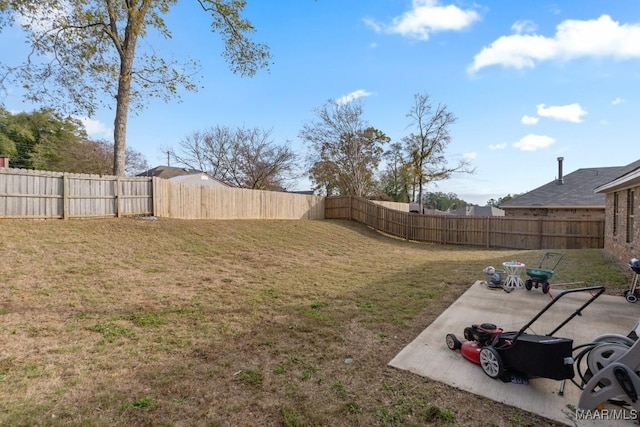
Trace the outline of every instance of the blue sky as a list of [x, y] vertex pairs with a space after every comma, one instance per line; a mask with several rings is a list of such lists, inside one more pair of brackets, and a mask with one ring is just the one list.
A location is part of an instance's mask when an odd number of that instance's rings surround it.
[[[210, 32], [207, 17], [194, 2], [179, 2], [166, 19], [174, 38], [168, 41], [153, 38], [146, 42], [161, 54], [178, 59], [199, 59], [202, 69], [199, 82], [204, 88], [195, 93], [182, 93], [182, 102], [150, 101], [146, 109], [129, 117], [128, 145], [145, 155], [151, 166], [166, 164], [165, 146], [177, 147], [180, 141], [195, 131], [219, 125], [272, 128], [275, 143], [288, 143], [303, 158], [307, 149], [297, 137], [304, 122], [317, 118], [313, 111], [330, 99], [356, 98], [363, 103], [365, 120], [397, 141], [411, 132], [407, 115], [415, 93], [428, 93], [434, 102], [445, 104], [458, 118], [445, 156], [454, 164], [464, 157], [477, 169], [474, 175], [462, 175], [426, 187], [427, 191], [452, 192], [468, 202], [484, 205], [489, 199], [528, 191], [557, 178], [557, 157], [564, 157], [564, 174], [580, 168], [625, 165], [640, 158], [640, 151], [635, 146], [640, 130], [640, 5], [636, 0], [602, 1], [590, 0], [555, 2], [540, 0], [501, 1], [399, 0], [347, 1], [343, 0], [249, 0], [245, 14], [257, 28], [255, 39], [270, 45], [274, 62], [269, 72], [260, 71], [253, 79], [232, 75], [220, 55], [222, 48], [219, 36]], [[112, 139], [113, 111], [105, 110], [85, 122], [93, 137]], [[0, 56], [4, 62], [21, 53], [13, 34], [4, 32], [0, 44]], [[30, 110], [35, 107], [23, 103], [16, 90], [2, 100], [9, 110]], [[303, 177], [295, 189], [309, 189], [309, 181]]]

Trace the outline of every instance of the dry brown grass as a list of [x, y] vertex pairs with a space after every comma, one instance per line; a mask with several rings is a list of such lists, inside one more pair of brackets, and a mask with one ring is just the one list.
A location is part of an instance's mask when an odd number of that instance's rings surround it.
[[[387, 366], [389, 361], [471, 285], [485, 266], [513, 258], [537, 264], [543, 251], [494, 251], [418, 244], [385, 237], [350, 221], [143, 221], [123, 219], [62, 221], [1, 221], [0, 354], [0, 425], [92, 425], [240, 426], [271, 425], [302, 426], [339, 425], [365, 426], [378, 425], [556, 425], [538, 417]], [[609, 292], [619, 292], [628, 285], [628, 277], [596, 250], [568, 251], [554, 278], [559, 281], [584, 280], [608, 285]]]

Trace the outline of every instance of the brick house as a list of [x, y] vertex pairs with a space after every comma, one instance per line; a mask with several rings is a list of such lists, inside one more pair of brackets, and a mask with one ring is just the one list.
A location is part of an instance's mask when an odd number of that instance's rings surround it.
[[564, 176], [562, 171], [563, 157], [558, 157], [558, 177], [554, 180], [531, 191], [518, 196], [500, 206], [505, 212], [505, 216], [527, 216], [569, 219], [594, 219], [605, 220], [605, 194], [593, 192], [595, 188], [607, 183], [628, 172], [640, 167], [640, 160], [625, 166], [588, 168], [579, 169]]
[[595, 193], [603, 195], [606, 199], [604, 249], [622, 263], [627, 264], [631, 258], [640, 258], [640, 163], [638, 167], [595, 188]]

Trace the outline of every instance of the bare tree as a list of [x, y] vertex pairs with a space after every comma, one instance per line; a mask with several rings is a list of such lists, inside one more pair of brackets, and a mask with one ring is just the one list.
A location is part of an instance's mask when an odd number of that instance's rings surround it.
[[368, 125], [362, 118], [363, 108], [359, 102], [342, 103], [328, 101], [324, 106], [315, 110], [318, 119], [304, 124], [299, 136], [311, 146], [312, 150], [308, 160], [310, 177], [316, 188], [327, 195], [351, 195], [365, 197], [375, 191], [376, 184], [374, 176], [382, 156], [384, 144], [388, 143], [390, 139], [382, 132]]
[[205, 131], [197, 131], [181, 141], [179, 151], [169, 149], [170, 155], [180, 163], [189, 167], [207, 172], [216, 178], [242, 188], [278, 190], [286, 189], [290, 182], [296, 178], [295, 167], [297, 157], [288, 144], [278, 145], [272, 140], [272, 130], [267, 130], [255, 127], [251, 128], [244, 127], [235, 129], [223, 126], [218, 126]]
[[414, 102], [406, 116], [410, 118], [410, 126], [414, 128], [414, 132], [402, 139], [408, 156], [418, 193], [418, 201], [420, 205], [420, 211], [422, 211], [424, 186], [429, 183], [447, 179], [454, 173], [473, 173], [469, 162], [463, 159], [459, 160], [455, 165], [451, 165], [445, 156], [445, 150], [451, 141], [450, 128], [456, 121], [457, 117], [449, 111], [447, 105], [438, 104], [434, 106], [428, 94], [414, 94]]

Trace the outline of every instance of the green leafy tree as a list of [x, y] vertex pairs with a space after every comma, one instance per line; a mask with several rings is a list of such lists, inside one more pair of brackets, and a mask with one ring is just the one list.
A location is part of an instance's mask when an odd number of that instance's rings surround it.
[[436, 106], [432, 103], [429, 94], [415, 94], [413, 104], [407, 114], [414, 132], [402, 139], [412, 168], [415, 185], [418, 191], [417, 199], [422, 205], [423, 197], [423, 189], [427, 184], [447, 179], [454, 173], [473, 173], [468, 161], [462, 160], [452, 165], [445, 156], [445, 150], [451, 141], [450, 128], [457, 120], [454, 114], [449, 111], [446, 105], [439, 104]]
[[86, 138], [86, 132], [81, 122], [69, 117], [64, 117], [50, 109], [43, 109], [32, 112], [9, 113], [4, 109], [0, 109], [0, 144], [3, 148], [3, 154], [11, 156], [10, 165], [15, 168], [42, 169], [44, 165], [55, 162], [60, 155], [60, 149], [66, 145], [72, 144], [79, 139]]
[[0, 156], [7, 156], [15, 160], [18, 154], [18, 150], [15, 142], [11, 135], [16, 130], [11, 128], [14, 126], [12, 115], [5, 109], [0, 106]]
[[310, 178], [317, 190], [327, 195], [351, 195], [366, 197], [376, 192], [375, 175], [383, 153], [383, 147], [391, 140], [383, 132], [368, 125], [362, 117], [363, 111], [362, 103], [356, 102], [340, 103], [329, 100], [325, 105], [315, 110], [318, 117], [304, 124], [299, 134], [300, 138], [310, 145], [312, 151], [309, 157], [310, 169]]
[[501, 204], [511, 200], [521, 194], [513, 194], [515, 195], [508, 194], [508, 195], [498, 198], [497, 200], [493, 199], [493, 198], [487, 201], [486, 206], [496, 207], [499, 208]]
[[454, 193], [432, 192], [427, 192], [424, 197], [424, 205], [431, 209], [435, 209], [445, 211], [455, 210], [469, 205], [467, 202], [461, 199]]
[[[0, 29], [11, 23], [18, 23], [27, 35], [31, 51], [24, 63], [19, 65], [1, 64], [3, 86], [19, 84], [26, 89], [28, 98], [35, 102], [51, 102], [76, 114], [92, 115], [99, 106], [115, 109], [113, 171], [117, 175], [125, 175], [126, 140], [127, 122], [130, 110], [140, 110], [149, 98], [158, 97], [166, 101], [178, 95], [179, 89], [197, 90], [192, 78], [198, 65], [193, 60], [185, 63], [165, 59], [157, 55], [154, 46], [139, 42], [154, 32], [168, 39], [172, 34], [163, 19], [177, 2], [171, 0], [0, 0]], [[233, 72], [245, 76], [253, 76], [259, 69], [269, 67], [270, 53], [268, 46], [253, 42], [250, 37], [255, 30], [251, 22], [241, 16], [246, 0], [197, 0], [199, 7], [211, 16], [211, 29], [221, 35], [225, 46], [223, 56]]]
[[[103, 140], [76, 139], [59, 147], [53, 156], [46, 156], [42, 159], [42, 163], [34, 163], [38, 169], [90, 174], [111, 175], [113, 162], [113, 143]], [[127, 146], [126, 157], [125, 174], [129, 176], [144, 172], [150, 168], [146, 158], [140, 153]], [[34, 157], [37, 159], [40, 153], [36, 152]]]
[[411, 202], [411, 192], [413, 180], [413, 175], [411, 170], [411, 166], [406, 160], [403, 155], [402, 145], [396, 142], [391, 144], [389, 150], [384, 153], [384, 157], [386, 161], [386, 167], [380, 178], [380, 188], [382, 192], [388, 195], [396, 202]]
[[[79, 120], [63, 116], [49, 109], [43, 109], [32, 112], [22, 112], [13, 114], [0, 107], [0, 155], [10, 156], [10, 167], [92, 174], [111, 174], [113, 162], [113, 144], [105, 141], [96, 141], [88, 139], [84, 126]], [[126, 166], [125, 170], [127, 174], [135, 174], [149, 168], [144, 155], [127, 147]]]

